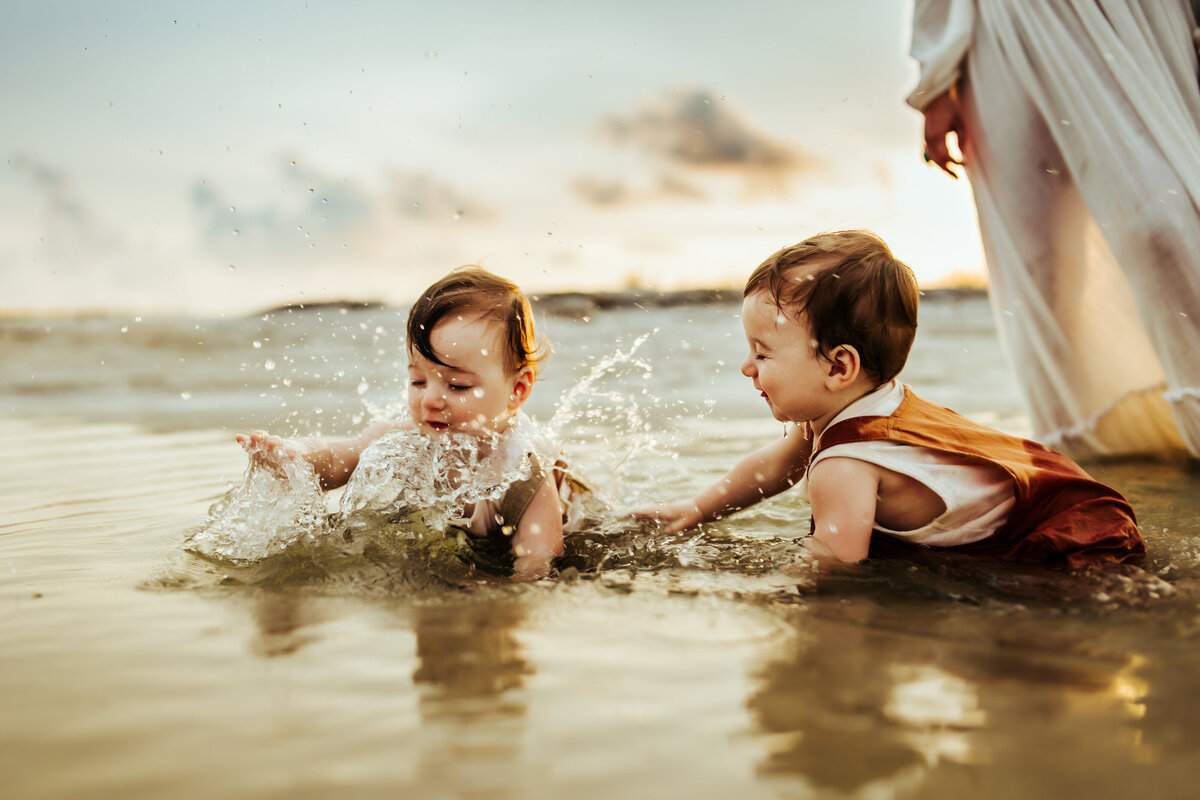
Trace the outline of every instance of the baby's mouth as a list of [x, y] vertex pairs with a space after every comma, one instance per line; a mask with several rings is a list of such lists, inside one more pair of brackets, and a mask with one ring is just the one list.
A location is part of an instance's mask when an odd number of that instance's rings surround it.
[[444, 422], [432, 420], [426, 420], [425, 423], [430, 429], [441, 431], [449, 429], [449, 424]]

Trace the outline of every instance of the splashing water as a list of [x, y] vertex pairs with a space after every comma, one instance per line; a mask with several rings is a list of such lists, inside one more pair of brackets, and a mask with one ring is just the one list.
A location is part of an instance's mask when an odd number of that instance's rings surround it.
[[[310, 466], [301, 458], [286, 464], [282, 476], [252, 462], [242, 483], [214, 505], [198, 531], [188, 539], [187, 550], [231, 564], [259, 561], [289, 551], [317, 558], [322, 548], [336, 542], [338, 554], [384, 540], [389, 547], [416, 551], [421, 546], [444, 541], [445, 532], [465, 507], [488, 500], [498, 501], [514, 482], [529, 478], [531, 466], [524, 453], [538, 452], [546, 465], [567, 463], [567, 472], [592, 488], [584, 507], [587, 539], [568, 537], [568, 549], [585, 556], [577, 565], [590, 570], [605, 564], [660, 566], [688, 563], [687, 555], [666, 552], [691, 546], [651, 542], [628, 518], [613, 512], [607, 494], [628, 491], [622, 467], [659, 447], [644, 411], [646, 406], [663, 403], [637, 384], [652, 375], [652, 366], [635, 355], [654, 331], [641, 335], [627, 348], [604, 357], [564, 393], [551, 420], [542, 426], [520, 413], [502, 437], [488, 437], [451, 433], [431, 435], [405, 429], [386, 433], [364, 450], [333, 514]], [[571, 451], [584, 450], [586, 456], [573, 464], [575, 452], [562, 461], [564, 439]], [[344, 543], [360, 541], [355, 548]]]
[[211, 507], [201, 527], [187, 542], [187, 548], [221, 560], [236, 562], [257, 560], [286, 549], [300, 540], [313, 538], [322, 527], [325, 519], [324, 496], [312, 466], [301, 458], [281, 464], [281, 475], [250, 462], [241, 485], [233, 489]]
[[630, 464], [651, 462], [656, 457], [672, 458], [674, 454], [670, 448], [664, 450], [663, 439], [668, 432], [653, 424], [650, 409], [661, 411], [672, 403], [649, 392], [648, 385], [654, 371], [652, 365], [636, 355], [650, 337], [660, 329], [656, 328], [640, 335], [626, 350], [618, 350], [600, 360], [562, 396], [555, 412], [546, 427], [547, 436], [556, 441], [567, 441], [572, 447], [570, 462], [584, 464], [579, 477], [599, 491], [609, 507], [627, 507], [641, 501], [645, 486], [637, 471], [627, 469]]
[[530, 477], [530, 461], [522, 456], [532, 448], [529, 433], [537, 426], [527, 418], [519, 416], [505, 436], [484, 438], [454, 433], [430, 436], [411, 431], [398, 430], [385, 434], [364, 451], [341, 500], [340, 512], [347, 524], [362, 527], [383, 521], [394, 521], [399, 515], [415, 513], [423, 529], [445, 530], [454, 514], [465, 506], [488, 500], [499, 500], [511, 484]]
[[532, 449], [536, 425], [521, 415], [503, 436], [483, 437], [455, 433], [431, 436], [408, 430], [389, 431], [364, 450], [341, 498], [339, 514], [326, 514], [326, 500], [312, 467], [303, 458], [285, 462], [281, 474], [252, 461], [241, 484], [212, 506], [200, 529], [188, 540], [188, 548], [209, 557], [236, 563], [262, 559], [303, 543], [313, 544], [338, 532], [348, 542], [355, 532], [388, 528], [399, 537], [424, 538], [447, 529], [453, 517], [467, 505], [500, 498], [512, 483], [529, 477], [531, 467], [524, 454]]

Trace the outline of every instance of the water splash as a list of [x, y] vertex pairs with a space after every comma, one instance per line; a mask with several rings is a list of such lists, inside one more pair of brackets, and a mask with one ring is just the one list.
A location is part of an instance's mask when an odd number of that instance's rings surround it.
[[234, 564], [260, 560], [296, 547], [314, 552], [326, 541], [352, 542], [357, 534], [387, 533], [395, 542], [438, 540], [465, 506], [500, 498], [514, 482], [528, 478], [532, 469], [526, 453], [538, 447], [541, 440], [536, 424], [520, 415], [502, 436], [484, 437], [452, 433], [432, 436], [405, 429], [386, 433], [365, 449], [343, 493], [337, 513], [327, 513], [326, 497], [311, 466], [303, 458], [285, 462], [278, 472], [251, 461], [242, 483], [213, 505], [199, 530], [189, 538], [186, 548], [209, 558]]
[[312, 467], [302, 459], [295, 459], [280, 465], [280, 474], [251, 462], [241, 483], [211, 507], [199, 530], [188, 539], [187, 548], [210, 557], [235, 563], [260, 559], [282, 551], [302, 540], [311, 540], [322, 529], [325, 518], [324, 496]]
[[[618, 349], [595, 363], [584, 376], [562, 394], [556, 410], [546, 427], [547, 435], [567, 448], [568, 462], [581, 478], [601, 494], [607, 506], [620, 509], [643, 503], [646, 484], [645, 466], [660, 458], [677, 458], [672, 446], [665, 443], [672, 433], [653, 420], [666, 416], [666, 409], [679, 403], [654, 394], [650, 389], [654, 369], [650, 362], [638, 356], [639, 349], [660, 329], [655, 328], [640, 335], [625, 349]], [[616, 528], [628, 527], [628, 520], [611, 514], [607, 521], [616, 523]]]
[[584, 420], [595, 422], [600, 421], [611, 421], [612, 414], [605, 414], [605, 409], [615, 410], [619, 418], [629, 429], [644, 429], [645, 423], [638, 411], [638, 404], [632, 401], [627, 384], [621, 389], [603, 388], [603, 382], [608, 379], [625, 377], [625, 371], [631, 367], [642, 370], [643, 376], [652, 375], [653, 368], [648, 362], [634, 357], [637, 352], [657, 329], [640, 335], [626, 351], [618, 350], [602, 359], [580, 380], [563, 394], [554, 415], [547, 426], [551, 435], [559, 435], [568, 425]]
[[663, 431], [652, 425], [650, 410], [660, 411], [668, 402], [648, 391], [654, 368], [637, 354], [657, 328], [595, 362], [562, 396], [551, 421], [541, 425], [520, 414], [503, 437], [489, 438], [450, 433], [432, 436], [407, 430], [390, 431], [365, 449], [332, 514], [312, 472], [303, 461], [291, 465], [283, 480], [263, 468], [249, 466], [243, 483], [214, 505], [200, 530], [188, 541], [188, 549], [215, 560], [235, 564], [267, 559], [288, 551], [291, 558], [335, 560], [368, 547], [386, 547], [394, 558], [402, 551], [429, 556], [433, 544], [444, 550], [445, 532], [464, 507], [501, 498], [510, 485], [531, 475], [526, 452], [538, 452], [547, 468], [555, 464], [588, 489], [576, 496], [582, 501], [566, 533], [567, 554], [562, 563], [591, 574], [610, 569], [729, 569], [734, 562], [742, 569], [761, 569], [780, 560], [780, 553], [756, 543], [706, 535], [677, 540], [663, 539], [653, 525], [636, 523], [621, 508], [640, 501], [646, 485], [641, 469], [661, 450]]
[[411, 431], [399, 430], [386, 433], [364, 451], [341, 499], [340, 514], [347, 525], [362, 527], [416, 514], [423, 530], [445, 530], [455, 513], [466, 506], [489, 500], [498, 501], [513, 483], [530, 477], [531, 466], [524, 454], [535, 447], [532, 440], [537, 425], [523, 416], [519, 416], [505, 436], [487, 438], [453, 433], [430, 436]]

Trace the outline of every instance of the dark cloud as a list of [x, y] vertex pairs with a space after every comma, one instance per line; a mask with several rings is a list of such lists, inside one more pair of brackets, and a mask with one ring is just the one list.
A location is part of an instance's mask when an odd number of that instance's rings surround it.
[[693, 168], [733, 168], [760, 171], [788, 172], [808, 169], [813, 164], [792, 146], [755, 131], [734, 112], [724, 100], [715, 99], [703, 91], [664, 94], [627, 117], [613, 116], [604, 122], [604, 129], [615, 141], [633, 143], [676, 164]]

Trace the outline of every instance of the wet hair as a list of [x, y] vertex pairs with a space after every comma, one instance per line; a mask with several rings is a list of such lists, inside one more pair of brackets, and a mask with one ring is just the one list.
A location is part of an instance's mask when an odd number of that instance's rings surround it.
[[431, 333], [438, 324], [450, 315], [475, 315], [501, 324], [505, 367], [511, 374], [529, 366], [536, 376], [538, 365], [543, 359], [545, 347], [539, 345], [535, 337], [531, 305], [526, 295], [516, 284], [476, 266], [465, 266], [454, 270], [427, 288], [411, 308], [407, 323], [407, 347], [432, 362], [449, 367], [434, 353], [430, 340]]
[[806, 321], [817, 353], [829, 360], [839, 345], [850, 345], [858, 351], [863, 371], [879, 385], [893, 378], [903, 369], [916, 332], [919, 289], [912, 269], [895, 257], [882, 239], [870, 231], [852, 230], [820, 234], [772, 254], [752, 273], [745, 287], [744, 298], [765, 292], [779, 310], [799, 322]]

